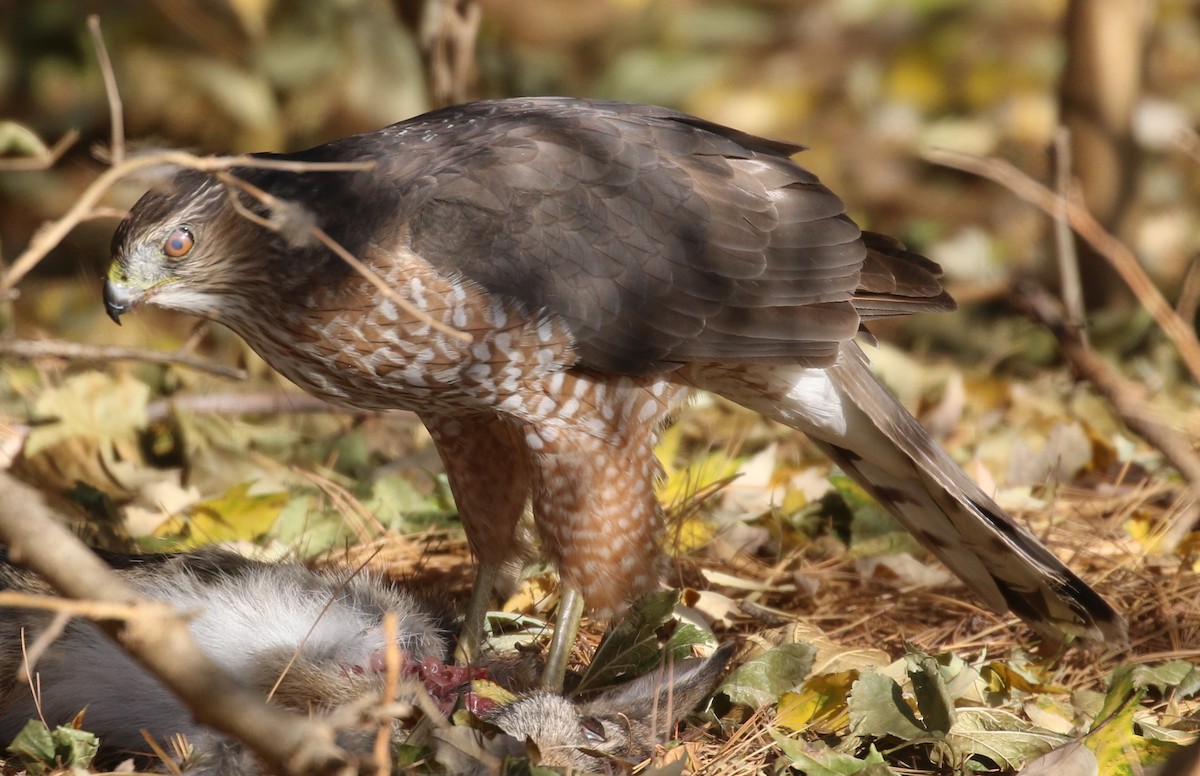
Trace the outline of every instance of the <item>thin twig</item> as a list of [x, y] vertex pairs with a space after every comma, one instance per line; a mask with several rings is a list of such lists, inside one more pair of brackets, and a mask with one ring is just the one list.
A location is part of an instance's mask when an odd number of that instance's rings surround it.
[[941, 149], [925, 151], [924, 157], [931, 162], [984, 177], [998, 183], [1054, 218], [1063, 210], [1072, 228], [1110, 263], [1174, 345], [1196, 382], [1200, 383], [1200, 344], [1192, 327], [1178, 316], [1139, 263], [1132, 251], [1108, 231], [1082, 206], [1057, 195], [1009, 163], [1001, 160]]
[[245, 380], [248, 376], [245, 370], [229, 367], [201, 358], [184, 354], [136, 348], [88, 345], [80, 343], [54, 340], [0, 340], [0, 355], [29, 360], [44, 358], [57, 358], [96, 361], [139, 361], [153, 363], [177, 365], [237, 380]]
[[71, 129], [66, 132], [51, 148], [35, 156], [19, 158], [0, 159], [0, 172], [19, 171], [38, 171], [47, 169], [53, 166], [78, 139], [80, 135], [79, 130]]
[[1071, 174], [1072, 166], [1070, 136], [1069, 130], [1065, 126], [1058, 129], [1055, 139], [1056, 185], [1060, 198], [1060, 207], [1055, 216], [1055, 235], [1060, 278], [1061, 294], [1068, 320], [1080, 333], [1083, 343], [1087, 345], [1086, 323], [1083, 292], [1075, 243], [1068, 223], [1067, 200], [1077, 201], [1075, 181]]
[[22, 662], [17, 673], [20, 678], [30, 683], [35, 673], [34, 668], [41, 655], [45, 653], [56, 639], [60, 636], [72, 618], [72, 614], [64, 611], [58, 611], [51, 619], [37, 636], [33, 643], [26, 645], [23, 639]]
[[1183, 152], [1192, 158], [1196, 163], [1200, 163], [1200, 134], [1196, 130], [1189, 127], [1185, 127], [1177, 134], [1176, 144]]
[[1055, 335], [1063, 354], [1081, 376], [1090, 382], [1111, 405], [1129, 428], [1161, 452], [1194, 488], [1200, 488], [1200, 459], [1188, 438], [1156, 416], [1146, 406], [1142, 387], [1110, 369], [1093, 351], [1085, 346], [1078, 330], [1065, 318], [1060, 304], [1042, 288], [1029, 283], [1021, 283], [1014, 289], [1013, 302], [1022, 312], [1050, 330]]
[[[338, 256], [369, 282], [386, 297], [421, 322], [446, 335], [467, 343], [473, 339], [471, 335], [441, 322], [415, 306], [389, 286], [380, 276], [347, 250], [316, 224], [307, 224], [309, 234]], [[225, 171], [218, 173], [216, 177], [223, 183], [246, 192], [273, 211], [283, 210], [288, 204], [260, 188]], [[279, 231], [280, 225], [249, 211], [233, 196], [230, 201], [242, 216], [267, 229]]]
[[81, 616], [96, 620], [126, 620], [139, 616], [139, 610], [127, 602], [115, 603], [87, 600], [77, 600], [44, 595], [6, 590], [0, 592], [0, 608], [19, 608], [36, 609], [74, 616]]
[[93, 14], [88, 16], [87, 22], [103, 80], [109, 109], [111, 128], [111, 147], [110, 152], [112, 164], [120, 164], [125, 158], [125, 142], [122, 104], [110, 57], [102, 35], [99, 15]]
[[247, 167], [288, 171], [337, 171], [368, 170], [374, 167], [374, 162], [334, 163], [313, 163], [252, 157], [246, 155], [202, 157], [179, 151], [159, 151], [131, 157], [107, 169], [87, 187], [66, 214], [41, 226], [27, 247], [0, 280], [0, 294], [12, 288], [52, 250], [80, 223], [90, 218], [98, 202], [116, 182], [137, 172], [155, 167], [176, 166], [211, 172], [236, 167]]
[[[382, 697], [385, 704], [395, 700], [395, 693], [399, 682], [402, 659], [397, 638], [398, 619], [395, 611], [389, 611], [385, 613], [382, 626], [385, 648], [384, 656], [385, 668], [385, 689]], [[380, 720], [373, 747], [373, 755], [376, 765], [376, 776], [389, 776], [392, 770], [391, 741], [391, 726]]]
[[[224, 416], [329, 413], [358, 416], [372, 414], [368, 411], [339, 407], [307, 393], [278, 391], [207, 394], [191, 394], [155, 400], [147, 406], [147, 417], [150, 423], [164, 420], [177, 413], [208, 414]], [[390, 416], [401, 415], [415, 418], [415, 414], [405, 411], [392, 411]]]
[[1190, 261], [1184, 275], [1175, 308], [1177, 313], [1184, 321], [1195, 322], [1197, 315], [1200, 310], [1200, 255], [1196, 255]]

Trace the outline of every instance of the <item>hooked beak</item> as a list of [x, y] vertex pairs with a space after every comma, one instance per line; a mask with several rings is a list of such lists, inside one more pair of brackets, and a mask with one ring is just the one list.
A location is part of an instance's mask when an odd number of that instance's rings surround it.
[[110, 278], [104, 282], [103, 298], [107, 314], [116, 324], [120, 325], [120, 315], [130, 311], [141, 300], [143, 293], [124, 284], [115, 281]]

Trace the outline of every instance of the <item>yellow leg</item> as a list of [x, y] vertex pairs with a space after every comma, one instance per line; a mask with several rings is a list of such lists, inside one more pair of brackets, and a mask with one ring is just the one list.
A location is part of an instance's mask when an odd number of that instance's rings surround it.
[[481, 661], [481, 649], [485, 625], [485, 620], [500, 564], [480, 562], [475, 576], [474, 585], [465, 614], [455, 653], [455, 662], [460, 665], [479, 665]]
[[565, 676], [567, 662], [577, 636], [584, 606], [583, 594], [574, 586], [564, 582], [560, 589], [560, 599], [554, 633], [547, 656], [542, 678], [542, 687], [552, 692], [561, 692]]

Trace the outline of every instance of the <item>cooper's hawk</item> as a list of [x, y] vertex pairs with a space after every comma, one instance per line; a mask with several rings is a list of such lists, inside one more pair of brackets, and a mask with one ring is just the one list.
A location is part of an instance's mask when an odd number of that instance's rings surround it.
[[[583, 599], [604, 615], [656, 584], [662, 514], [653, 492], [655, 434], [692, 387], [713, 391], [806, 433], [996, 611], [1012, 611], [1046, 638], [1121, 639], [1123, 619], [969, 479], [871, 373], [855, 338], [873, 318], [954, 307], [940, 283], [940, 267], [884, 236], [859, 231], [833, 193], [789, 158], [801, 147], [757, 137], [657, 107], [559, 98], [483, 101], [441, 110], [385, 128], [272, 159], [305, 162], [374, 162], [371, 170], [298, 172], [250, 168], [233, 171], [258, 198], [191, 169], [180, 171], [166, 188], [146, 193], [116, 232], [104, 300], [114, 321], [141, 301], [214, 319], [237, 331], [270, 365], [313, 394], [350, 408], [413, 410], [427, 426], [440, 452], [480, 573], [466, 629], [475, 635], [496, 568], [511, 553], [515, 525], [530, 494], [539, 533], [562, 578], [565, 603]], [[263, 203], [262, 192], [293, 205], [382, 278], [404, 303], [390, 297], [309, 234]], [[552, 650], [551, 684], [564, 654], [562, 638]], [[466, 337], [430, 325], [429, 317]]]

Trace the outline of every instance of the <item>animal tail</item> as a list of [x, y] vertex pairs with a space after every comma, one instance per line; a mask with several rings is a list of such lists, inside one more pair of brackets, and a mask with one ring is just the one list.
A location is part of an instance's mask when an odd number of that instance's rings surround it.
[[795, 367], [706, 367], [693, 376], [692, 381], [805, 433], [997, 613], [1013, 612], [1046, 640], [1059, 645], [1068, 635], [1094, 642], [1124, 643], [1128, 637], [1125, 619], [972, 481], [870, 370], [865, 353], [853, 342], [844, 344], [836, 364], [826, 369]]

